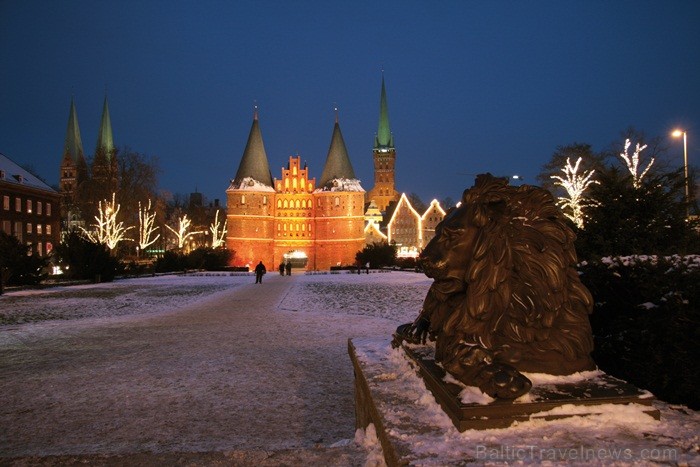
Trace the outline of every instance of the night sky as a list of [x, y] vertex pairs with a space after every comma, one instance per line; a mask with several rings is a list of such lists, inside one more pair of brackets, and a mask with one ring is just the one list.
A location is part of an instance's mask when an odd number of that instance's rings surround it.
[[[260, 124], [273, 177], [279, 178], [291, 155], [300, 155], [318, 180], [328, 151], [337, 104], [340, 124], [354, 169], [366, 191], [373, 187], [372, 149], [377, 128], [382, 69], [386, 83], [391, 127], [397, 151], [397, 190], [417, 194], [424, 200], [458, 198], [477, 173], [489, 171], [495, 175], [520, 175], [530, 184], [558, 146], [584, 141], [600, 151], [622, 141], [621, 132], [631, 126], [651, 136], [668, 136], [675, 126], [687, 129], [690, 164], [700, 166], [700, 2], [694, 1], [329, 1], [62, 1], [0, 0], [0, 151], [21, 165], [30, 165], [51, 184], [57, 184], [71, 97], [75, 99], [85, 155], [93, 154], [106, 90], [116, 145], [160, 159], [160, 189], [175, 193], [201, 192], [210, 200], [221, 199], [240, 162], [252, 121], [254, 102], [259, 106]], [[682, 142], [668, 138], [669, 156], [678, 167], [682, 165]]]

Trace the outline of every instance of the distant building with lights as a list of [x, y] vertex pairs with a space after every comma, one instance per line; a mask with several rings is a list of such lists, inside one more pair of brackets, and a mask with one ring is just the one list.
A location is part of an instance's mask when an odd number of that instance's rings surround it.
[[60, 194], [37, 177], [21, 167], [3, 154], [0, 154], [0, 199], [3, 203], [0, 207], [0, 229], [7, 234], [15, 237], [23, 244], [30, 246], [32, 252], [42, 256], [48, 256], [60, 239]]
[[326, 270], [339, 265], [351, 265], [355, 263], [355, 254], [364, 247], [364, 190], [354, 173], [341, 132], [337, 116], [325, 165], [318, 184], [299, 156], [290, 156], [287, 166], [281, 170], [281, 178], [272, 178], [256, 111], [246, 146], [235, 177], [227, 190], [227, 228], [226, 247], [234, 253], [232, 265], [253, 267], [261, 260], [269, 270], [275, 270], [280, 263], [290, 261], [294, 266], [314, 270]]
[[420, 252], [435, 235], [435, 228], [442, 220], [446, 213], [437, 200], [433, 200], [425, 212], [421, 214], [415, 210], [404, 193], [401, 197], [387, 224], [387, 241], [397, 246], [399, 256], [406, 257], [416, 257]]

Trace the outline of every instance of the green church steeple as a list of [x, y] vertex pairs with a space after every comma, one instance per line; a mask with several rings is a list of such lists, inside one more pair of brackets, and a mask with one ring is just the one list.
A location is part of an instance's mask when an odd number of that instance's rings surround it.
[[388, 149], [394, 147], [393, 136], [390, 129], [388, 109], [384, 77], [382, 73], [382, 83], [380, 99], [380, 114], [377, 134], [375, 140], [375, 149]]
[[108, 105], [107, 97], [105, 94], [101, 124], [99, 130], [95, 155], [97, 160], [98, 155], [104, 158], [106, 163], [110, 163], [115, 151], [112, 129]]
[[84, 163], [84, 155], [77, 115], [73, 97], [71, 103], [67, 128], [64, 146], [64, 159], [68, 157], [73, 164], [77, 164], [82, 161]]

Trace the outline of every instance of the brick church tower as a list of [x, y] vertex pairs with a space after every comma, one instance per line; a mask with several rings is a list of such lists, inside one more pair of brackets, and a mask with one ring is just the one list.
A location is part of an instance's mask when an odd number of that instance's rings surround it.
[[82, 143], [75, 104], [73, 99], [71, 99], [70, 109], [63, 153], [60, 167], [59, 190], [62, 196], [61, 209], [61, 219], [71, 224], [70, 220], [77, 221], [78, 214], [76, 212], [81, 190], [88, 179], [88, 166], [84, 155]]
[[385, 212], [389, 204], [398, 201], [400, 197], [400, 193], [395, 189], [395, 173], [396, 151], [394, 146], [393, 135], [390, 130], [388, 110], [384, 78], [382, 75], [382, 83], [380, 99], [380, 112], [378, 128], [373, 151], [374, 169], [374, 178], [375, 186], [365, 195], [365, 202], [369, 202], [373, 201], [380, 211]]
[[282, 168], [281, 178], [272, 180], [260, 130], [256, 111], [250, 134], [237, 174], [227, 191], [227, 249], [234, 251], [233, 265], [254, 267], [261, 259], [269, 270], [274, 270], [281, 262], [291, 262], [294, 266], [314, 270], [325, 270], [337, 265], [352, 265], [357, 251], [364, 247], [364, 191], [355, 176], [337, 119], [335, 124], [325, 165], [318, 186], [299, 156], [290, 156], [287, 168]]

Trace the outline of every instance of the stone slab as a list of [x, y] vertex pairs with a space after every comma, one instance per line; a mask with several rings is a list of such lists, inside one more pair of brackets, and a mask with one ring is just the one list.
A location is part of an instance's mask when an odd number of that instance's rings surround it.
[[[404, 343], [402, 348], [415, 364], [427, 387], [460, 432], [470, 429], [506, 428], [516, 422], [539, 418], [550, 420], [567, 417], [600, 414], [600, 409], [595, 408], [605, 404], [636, 404], [649, 407], [643, 411], [658, 420], [660, 416], [659, 411], [652, 406], [654, 399], [650, 393], [643, 391], [624, 381], [605, 374], [600, 375], [595, 378], [574, 383], [535, 385], [527, 396], [527, 402], [496, 400], [488, 404], [465, 404], [461, 402], [460, 393], [464, 388], [457, 384], [444, 382], [446, 371], [435, 363], [432, 346], [417, 346]], [[578, 409], [569, 414], [548, 414], [548, 412], [565, 405], [572, 405]]]

